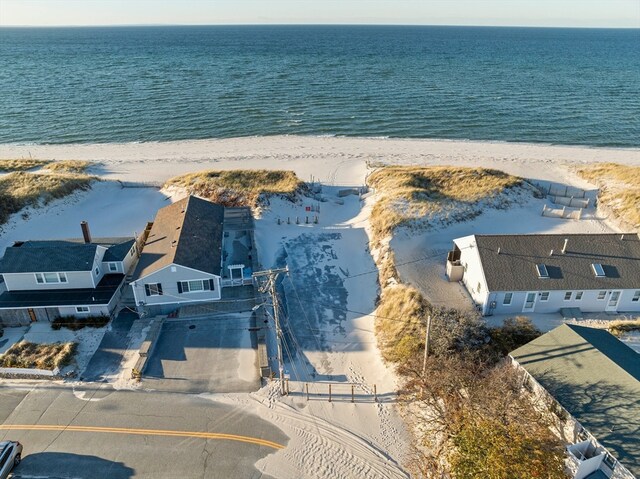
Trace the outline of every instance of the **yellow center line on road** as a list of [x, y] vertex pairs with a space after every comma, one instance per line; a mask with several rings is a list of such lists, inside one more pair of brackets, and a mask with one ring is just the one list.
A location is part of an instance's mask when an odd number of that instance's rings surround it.
[[108, 433], [117, 434], [140, 435], [174, 437], [185, 437], [205, 439], [210, 439], [227, 440], [254, 444], [269, 447], [275, 449], [283, 449], [285, 446], [272, 441], [246, 436], [230, 434], [198, 431], [188, 431], [166, 430], [146, 429], [124, 428], [110, 427], [88, 426], [39, 425], [29, 425], [5, 424], [0, 426], [0, 430], [48, 431]]

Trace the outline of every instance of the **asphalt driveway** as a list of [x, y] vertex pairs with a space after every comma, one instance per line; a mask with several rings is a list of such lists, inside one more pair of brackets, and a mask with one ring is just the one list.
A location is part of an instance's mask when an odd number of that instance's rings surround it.
[[165, 321], [152, 354], [143, 373], [143, 383], [146, 388], [164, 391], [193, 393], [214, 392], [250, 392], [261, 388], [257, 365], [257, 345], [254, 334], [251, 330], [255, 325], [251, 313], [236, 313], [206, 318]]

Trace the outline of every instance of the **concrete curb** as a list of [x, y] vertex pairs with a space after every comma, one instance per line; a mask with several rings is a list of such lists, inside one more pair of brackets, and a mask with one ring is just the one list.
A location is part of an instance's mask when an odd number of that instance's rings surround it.
[[158, 316], [151, 324], [148, 333], [139, 350], [139, 357], [135, 365], [132, 369], [132, 378], [135, 379], [141, 380], [148, 358], [152, 355], [165, 320], [166, 320], [166, 316]]
[[58, 369], [53, 370], [18, 368], [0, 368], [0, 378], [13, 379], [35, 379], [58, 380], [63, 378], [60, 374], [60, 370]]

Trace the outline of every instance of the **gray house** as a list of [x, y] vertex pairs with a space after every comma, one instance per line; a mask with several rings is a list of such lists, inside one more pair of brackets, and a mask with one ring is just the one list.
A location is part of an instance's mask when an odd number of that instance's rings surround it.
[[571, 308], [585, 312], [640, 312], [640, 239], [637, 234], [575, 234], [565, 235], [544, 234], [540, 235], [473, 235], [456, 239], [447, 259], [447, 275], [450, 281], [462, 281], [483, 314], [552, 313]]
[[7, 248], [0, 262], [0, 270], [3, 280], [0, 298], [0, 319], [4, 325], [27, 324], [31, 321], [46, 320], [51, 321], [61, 316], [85, 317], [99, 315], [110, 315], [120, 295], [126, 272], [131, 269], [136, 259], [136, 242], [133, 237], [92, 239], [87, 224], [83, 222], [83, 239], [19, 241]]
[[568, 465], [574, 479], [632, 479], [640, 474], [640, 355], [605, 330], [565, 324], [543, 335], [509, 354], [516, 365], [525, 371], [526, 380], [525, 384], [531, 391], [544, 398], [562, 421], [562, 432], [567, 443]]
[[138, 312], [150, 314], [166, 314], [185, 304], [221, 300], [221, 278], [224, 207], [194, 196], [190, 196], [184, 199], [160, 209], [157, 214], [146, 241], [131, 283]]

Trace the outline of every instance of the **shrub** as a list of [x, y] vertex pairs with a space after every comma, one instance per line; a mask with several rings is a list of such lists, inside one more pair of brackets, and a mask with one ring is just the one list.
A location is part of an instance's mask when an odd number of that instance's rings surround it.
[[50, 163], [44, 168], [48, 170], [54, 172], [82, 173], [92, 164], [88, 161], [80, 160], [63, 160]]
[[70, 363], [76, 351], [77, 343], [64, 343], [40, 344], [22, 341], [15, 344], [0, 357], [0, 367], [29, 368], [52, 370], [63, 367]]
[[504, 357], [514, 350], [538, 337], [543, 333], [526, 317], [520, 316], [506, 319], [501, 327], [494, 327], [489, 329], [489, 334], [491, 338], [491, 346], [495, 354], [499, 357]]
[[90, 327], [97, 328], [105, 326], [110, 320], [109, 316], [102, 315], [98, 316], [81, 317], [69, 316], [62, 316], [55, 319], [50, 323], [53, 330], [60, 330], [62, 327], [75, 331], [82, 329], [85, 327]]

